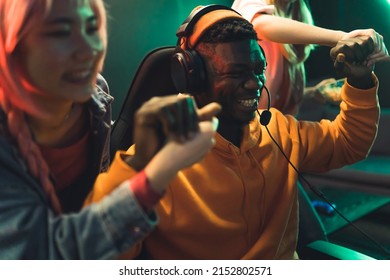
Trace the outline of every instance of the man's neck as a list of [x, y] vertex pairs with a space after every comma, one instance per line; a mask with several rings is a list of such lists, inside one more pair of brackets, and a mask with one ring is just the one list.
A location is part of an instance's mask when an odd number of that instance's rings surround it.
[[219, 125], [218, 128], [218, 133], [219, 133], [227, 140], [233, 144], [238, 147], [240, 147], [241, 142], [243, 133], [244, 125], [245, 124], [234, 122], [227, 120], [220, 119]]

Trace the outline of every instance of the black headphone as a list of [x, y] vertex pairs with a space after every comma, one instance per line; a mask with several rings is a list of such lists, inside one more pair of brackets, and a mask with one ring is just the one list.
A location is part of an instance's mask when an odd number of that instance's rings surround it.
[[[207, 77], [204, 63], [200, 55], [193, 49], [188, 46], [188, 39], [192, 34], [194, 26], [202, 16], [212, 11], [219, 10], [231, 10], [238, 14], [236, 11], [228, 7], [221, 5], [212, 5], [208, 5], [192, 12], [181, 25], [175, 34], [178, 38], [176, 50], [171, 60], [171, 74], [172, 80], [176, 88], [180, 92], [195, 95], [207, 88]], [[186, 38], [186, 44], [185, 49], [181, 48], [182, 38]]]
[[[219, 10], [230, 10], [240, 15], [238, 12], [228, 7], [221, 5], [212, 5], [208, 5], [192, 12], [181, 25], [175, 34], [178, 38], [175, 52], [171, 59], [171, 74], [172, 80], [176, 88], [180, 92], [195, 95], [200, 92], [201, 92], [207, 88], [207, 77], [203, 59], [196, 51], [188, 46], [188, 39], [191, 35], [194, 27], [198, 20], [204, 15], [212, 11]], [[264, 84], [263, 88], [267, 91], [268, 103], [267, 110], [264, 110], [261, 114], [257, 111], [260, 117], [260, 122], [264, 127], [270, 122], [271, 116], [270, 108], [271, 98], [269, 91]], [[182, 38], [187, 37], [185, 49], [181, 48]], [[265, 58], [265, 53], [261, 46], [259, 46]]]

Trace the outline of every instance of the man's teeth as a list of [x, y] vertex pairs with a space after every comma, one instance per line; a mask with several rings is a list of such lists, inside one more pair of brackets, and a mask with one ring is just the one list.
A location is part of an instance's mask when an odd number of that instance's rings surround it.
[[254, 99], [242, 100], [238, 100], [238, 103], [243, 106], [248, 107], [253, 107], [255, 104], [257, 100], [255, 97]]

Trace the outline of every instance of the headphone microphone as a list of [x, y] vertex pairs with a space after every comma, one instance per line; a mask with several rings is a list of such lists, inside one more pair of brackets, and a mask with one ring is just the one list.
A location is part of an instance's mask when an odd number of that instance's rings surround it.
[[270, 111], [268, 110], [264, 110], [260, 116], [260, 124], [264, 126], [268, 125], [270, 121], [272, 115]]
[[270, 93], [268, 89], [264, 84], [262, 89], [265, 89], [267, 93], [268, 101], [267, 109], [265, 110], [260, 114], [261, 113], [257, 110], [256, 110], [259, 116], [260, 122], [261, 125], [266, 126], [268, 125], [271, 119], [272, 115], [272, 114], [270, 111], [271, 101], [271, 97]]

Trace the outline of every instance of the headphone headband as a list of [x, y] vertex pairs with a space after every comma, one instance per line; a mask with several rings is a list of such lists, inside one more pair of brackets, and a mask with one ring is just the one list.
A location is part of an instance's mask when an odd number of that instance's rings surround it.
[[210, 4], [212, 5], [203, 6], [199, 6], [194, 9], [193, 10], [178, 29], [175, 36], [180, 37], [188, 36], [191, 34], [192, 30], [199, 18], [208, 13], [215, 10], [230, 10], [234, 11], [234, 10], [228, 7], [222, 5], [218, 5]]
[[[239, 18], [243, 19], [241, 15], [236, 11], [229, 7], [221, 5], [212, 4], [212, 5], [203, 6], [199, 6], [195, 8], [185, 20], [179, 28], [176, 33], [178, 40], [177, 45], [181, 45], [183, 38], [185, 43], [183, 48], [189, 49], [193, 47], [197, 42], [201, 35], [211, 26], [217, 22], [229, 18]], [[212, 15], [202, 18], [205, 15], [211, 13]]]

